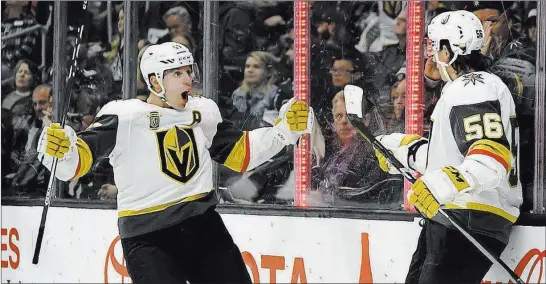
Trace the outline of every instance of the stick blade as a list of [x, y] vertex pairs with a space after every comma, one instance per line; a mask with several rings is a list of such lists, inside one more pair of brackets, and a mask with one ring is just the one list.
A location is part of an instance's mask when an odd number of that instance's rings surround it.
[[355, 115], [360, 118], [363, 118], [363, 89], [357, 86], [353, 85], [346, 85], [344, 88], [345, 105], [346, 109], [348, 115]]

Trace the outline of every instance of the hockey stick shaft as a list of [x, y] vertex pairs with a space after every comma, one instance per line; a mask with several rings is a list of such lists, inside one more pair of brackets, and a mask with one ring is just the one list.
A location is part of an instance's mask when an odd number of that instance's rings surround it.
[[[398, 171], [400, 171], [405, 178], [412, 183], [416, 182], [417, 180], [411, 173], [410, 169], [406, 168], [394, 155], [391, 151], [390, 151], [378, 141], [369, 129], [363, 122], [363, 120], [354, 114], [347, 114], [350, 122], [360, 135], [372, 144], [374, 148], [378, 150]], [[519, 284], [525, 284], [525, 282], [503, 261], [500, 258], [493, 254], [486, 248], [482, 245], [456, 220], [450, 216], [451, 215], [440, 207], [439, 212], [485, 256], [493, 263], [500, 266], [509, 274], [513, 281]]]
[[[53, 158], [53, 161], [47, 189], [40, 223], [32, 263], [36, 265], [39, 261], [39, 257], [43, 240], [48, 210], [50, 206], [54, 183], [58, 160], [57, 158]], [[78, 35], [76, 38], [75, 47], [73, 51], [67, 82], [66, 90], [71, 91], [74, 85], [75, 75], [77, 68], [77, 58], [81, 46], [85, 24], [82, 24], [78, 30]], [[69, 91], [68, 99], [62, 110], [61, 127], [64, 127], [65, 123], [66, 123], [67, 111], [70, 105], [71, 95]], [[87, 10], [87, 1], [83, 1], [83, 12]]]

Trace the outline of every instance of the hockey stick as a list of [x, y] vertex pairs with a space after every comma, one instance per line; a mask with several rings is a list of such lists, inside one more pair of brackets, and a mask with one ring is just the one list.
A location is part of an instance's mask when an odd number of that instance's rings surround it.
[[[364, 124], [363, 119], [362, 105], [363, 97], [363, 90], [359, 87], [352, 85], [347, 85], [344, 89], [345, 102], [348, 120], [361, 136], [371, 143], [375, 149], [379, 151], [409, 182], [414, 183], [418, 180], [411, 174], [411, 170], [405, 167], [394, 155], [391, 151], [390, 151], [378, 141], [368, 127]], [[441, 208], [437, 211], [441, 214], [459, 231], [485, 256], [493, 263], [500, 266], [509, 274], [513, 281], [519, 284], [525, 284], [525, 282], [503, 261], [498, 257], [494, 255], [486, 248], [479, 243], [458, 221], [451, 217], [449, 213]]]
[[[35, 249], [32, 261], [33, 264], [38, 264], [45, 228], [48, 210], [51, 202], [51, 196], [58, 160], [57, 158], [53, 158], [52, 166], [44, 203]], [[81, 24], [78, 30], [78, 36], [76, 37], [75, 48], [74, 48], [71, 60], [72, 60], [67, 80], [66, 90], [71, 90], [74, 85], [74, 80], [77, 68], [77, 57], [82, 41], [83, 33], [85, 24]], [[64, 127], [67, 115], [67, 110], [70, 105], [71, 93], [69, 93], [68, 99], [62, 110], [61, 127]], [[87, 8], [87, 1], [83, 1], [83, 11], [85, 12]]]

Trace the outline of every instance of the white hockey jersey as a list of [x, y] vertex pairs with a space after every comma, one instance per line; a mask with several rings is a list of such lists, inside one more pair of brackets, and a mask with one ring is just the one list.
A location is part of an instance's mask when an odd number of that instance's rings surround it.
[[223, 120], [215, 102], [207, 98], [191, 97], [184, 110], [180, 111], [174, 109], [164, 108], [138, 100], [114, 101], [107, 104], [100, 111], [94, 123], [85, 131], [78, 134], [88, 147], [92, 155], [94, 163], [99, 159], [108, 157], [113, 168], [118, 194], [117, 198], [120, 234], [121, 238], [139, 235], [170, 226], [189, 217], [203, 213], [217, 202], [213, 192], [212, 172], [214, 160], [236, 171], [242, 172], [253, 168], [268, 160], [284, 148], [284, 144], [273, 138], [272, 128], [261, 128], [250, 131], [242, 131], [236, 128], [228, 121]]
[[415, 162], [411, 166], [423, 174], [449, 166], [463, 166], [467, 172], [471, 174], [478, 183], [475, 189], [458, 193], [453, 201], [445, 204], [453, 212], [472, 212], [464, 214], [471, 230], [477, 231], [497, 237], [507, 243], [506, 229], [517, 220], [522, 202], [522, 189], [519, 180], [519, 132], [513, 99], [509, 90], [499, 77], [486, 72], [475, 72], [464, 75], [445, 85], [431, 117], [432, 123], [428, 146], [424, 145], [417, 150]]

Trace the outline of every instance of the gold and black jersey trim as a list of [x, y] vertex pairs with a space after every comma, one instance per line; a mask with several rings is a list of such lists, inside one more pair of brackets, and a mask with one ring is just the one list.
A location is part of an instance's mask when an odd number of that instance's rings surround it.
[[116, 144], [118, 124], [118, 115], [103, 115], [96, 118], [95, 121], [84, 131], [77, 134], [79, 138], [77, 143], [78, 151], [80, 155], [80, 164], [76, 173], [75, 178], [85, 175], [93, 166], [96, 163], [102, 159], [107, 158], [113, 150]]
[[466, 209], [478, 211], [491, 213], [501, 217], [507, 220], [513, 224], [517, 221], [518, 217], [513, 215], [506, 211], [500, 208], [494, 206], [476, 202], [467, 202], [466, 204], [466, 208], [452, 203], [446, 203], [446, 208], [451, 209]]
[[474, 155], [485, 155], [490, 157], [494, 159], [498, 162], [505, 168], [508, 173], [511, 169], [511, 151], [505, 146], [501, 144], [491, 140], [486, 139], [482, 139], [477, 141], [471, 145], [468, 151], [467, 156]]
[[76, 144], [77, 149], [79, 157], [79, 162], [73, 178], [70, 180], [76, 179], [83, 176], [88, 172], [89, 172], [93, 164], [93, 156], [91, 151], [89, 147], [85, 141], [78, 137]]
[[209, 149], [212, 159], [221, 164], [222, 164], [231, 169], [238, 172], [245, 172], [248, 167], [251, 153], [250, 150], [250, 141], [248, 132], [239, 130], [230, 120], [223, 120], [217, 127], [217, 132], [213, 139], [211, 146]]

